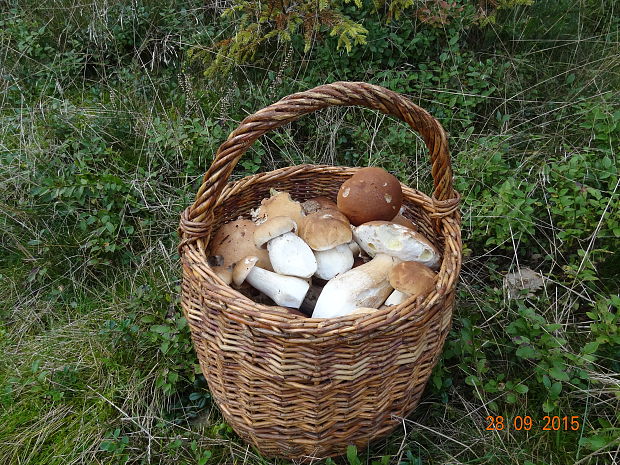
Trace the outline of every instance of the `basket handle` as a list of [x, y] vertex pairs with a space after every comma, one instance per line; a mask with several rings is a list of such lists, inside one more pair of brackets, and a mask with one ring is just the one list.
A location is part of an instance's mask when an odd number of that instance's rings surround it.
[[206, 173], [197, 194], [194, 204], [188, 209], [186, 219], [193, 223], [199, 223], [205, 220], [225, 186], [235, 166], [242, 156], [255, 140], [265, 133], [297, 119], [306, 114], [331, 106], [364, 106], [400, 118], [421, 135], [430, 152], [431, 172], [434, 182], [433, 199], [439, 203], [458, 203], [458, 196], [453, 190], [450, 158], [446, 135], [440, 123], [425, 110], [418, 106], [402, 95], [380, 86], [359, 82], [335, 82], [290, 95], [246, 117], [219, 148], [212, 164]]

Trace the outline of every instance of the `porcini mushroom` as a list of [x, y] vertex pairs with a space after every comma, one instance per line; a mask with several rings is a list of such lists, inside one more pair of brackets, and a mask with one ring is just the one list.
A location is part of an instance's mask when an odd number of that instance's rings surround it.
[[388, 279], [389, 270], [400, 260], [394, 257], [383, 254], [378, 254], [369, 262], [335, 277], [326, 284], [317, 301], [312, 318], [330, 318], [345, 315], [350, 313], [359, 307], [379, 307], [393, 290]]
[[262, 268], [270, 271], [272, 269], [267, 250], [256, 248], [253, 237], [256, 226], [252, 221], [240, 219], [225, 224], [220, 227], [213, 237], [210, 243], [210, 254], [208, 262], [216, 274], [228, 284], [232, 283], [232, 266], [239, 260], [249, 255], [257, 256], [259, 260], [257, 264]]
[[254, 241], [257, 248], [264, 248], [269, 241], [279, 236], [289, 232], [297, 232], [297, 224], [291, 218], [283, 216], [276, 217], [270, 218], [264, 222], [257, 226], [254, 232]]
[[270, 261], [274, 271], [279, 274], [308, 278], [316, 272], [317, 268], [317, 262], [313, 252], [307, 244], [292, 231], [297, 231], [297, 226], [293, 220], [287, 217], [275, 217], [269, 219], [257, 227], [254, 234], [254, 239], [256, 247], [267, 247]]
[[320, 278], [325, 280], [329, 280], [338, 275], [351, 269], [353, 265], [354, 261], [353, 255], [351, 250], [347, 244], [341, 244], [330, 249], [322, 251], [314, 251], [317, 264], [317, 268], [315, 275]]
[[361, 249], [358, 244], [354, 241], [352, 241], [347, 244], [352, 252], [353, 256], [356, 257], [360, 256], [361, 250]]
[[434, 287], [436, 274], [428, 267], [418, 262], [412, 261], [408, 261], [399, 263], [390, 270], [388, 277], [390, 284], [394, 289], [384, 304], [387, 306], [398, 305], [411, 296], [416, 297], [422, 296], [429, 293]]
[[328, 198], [324, 196], [320, 196], [309, 199], [302, 203], [302, 209], [306, 215], [319, 211], [330, 210], [338, 210], [337, 204]]
[[343, 221], [329, 212], [318, 211], [305, 217], [302, 222], [299, 233], [300, 237], [315, 251], [324, 251], [349, 242], [352, 240], [352, 232], [348, 220]]
[[383, 169], [376, 167], [368, 167], [360, 170], [342, 184], [338, 192], [337, 203], [338, 209], [347, 216], [351, 223], [356, 226], [373, 220], [389, 220], [395, 217], [401, 207], [403, 198], [402, 189], [398, 179]]
[[273, 188], [271, 197], [267, 199], [263, 199], [260, 206], [251, 212], [252, 218], [258, 225], [264, 222], [269, 218], [281, 216], [290, 217], [298, 226], [304, 216], [301, 204], [291, 198], [290, 194], [286, 192], [279, 192], [274, 189]]
[[405, 207], [403, 206], [400, 210], [398, 214], [393, 218], [392, 218], [391, 222], [397, 224], [407, 227], [415, 231], [419, 230], [413, 221], [403, 215]]
[[300, 230], [300, 237], [313, 249], [317, 264], [316, 276], [322, 279], [328, 280], [339, 274], [349, 270], [353, 264], [353, 254], [348, 245], [352, 238], [351, 226], [345, 216], [343, 221], [331, 212], [325, 213], [325, 210], [319, 210], [306, 216], [303, 220]]
[[397, 257], [402, 261], [416, 261], [435, 269], [439, 266], [440, 255], [434, 245], [420, 233], [403, 226], [385, 221], [372, 221], [354, 228], [353, 235], [355, 240], [363, 250], [371, 256], [381, 253]]
[[245, 281], [255, 288], [262, 292], [270, 298], [278, 305], [298, 309], [303, 301], [306, 294], [309, 288], [309, 283], [303, 279], [291, 276], [285, 276], [256, 267], [257, 257], [250, 256], [238, 261], [233, 270], [233, 280], [235, 285], [239, 286]]

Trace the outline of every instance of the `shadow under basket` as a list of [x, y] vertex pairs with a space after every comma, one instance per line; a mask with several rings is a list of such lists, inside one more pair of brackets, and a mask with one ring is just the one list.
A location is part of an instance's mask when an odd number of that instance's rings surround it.
[[[442, 349], [451, 324], [455, 289], [461, 263], [459, 196], [452, 188], [452, 174], [446, 137], [441, 125], [425, 111], [401, 95], [381, 87], [359, 82], [337, 82], [288, 96], [246, 118], [221, 146], [198, 192], [195, 203], [184, 211], [181, 218], [179, 250], [183, 267], [182, 307], [190, 327], [197, 356], [213, 397], [225, 419], [240, 436], [264, 455], [291, 459], [318, 458], [343, 454], [350, 443], [361, 447], [390, 433], [416, 406]], [[217, 277], [207, 263], [208, 245], [212, 233], [226, 222], [248, 215], [272, 189], [289, 192], [295, 200], [303, 201], [322, 194], [335, 200], [340, 185], [356, 172], [357, 168], [308, 165], [295, 166], [247, 177], [233, 183], [227, 183], [235, 164], [254, 141], [264, 133], [326, 106], [367, 106], [401, 119], [420, 134], [429, 149], [435, 190], [431, 197], [403, 185], [405, 214], [417, 224], [419, 229], [440, 251], [442, 258], [435, 289], [421, 300], [409, 299], [402, 304], [367, 314], [358, 314], [329, 319], [312, 319], [290, 314], [284, 308], [255, 303]]]

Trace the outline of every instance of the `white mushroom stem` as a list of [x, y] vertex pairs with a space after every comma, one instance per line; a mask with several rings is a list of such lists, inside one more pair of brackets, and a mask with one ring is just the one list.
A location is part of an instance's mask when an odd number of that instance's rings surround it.
[[262, 292], [274, 301], [277, 305], [294, 308], [299, 308], [309, 288], [309, 284], [306, 280], [291, 276], [285, 276], [262, 269], [263, 268], [253, 267], [247, 276], [246, 281], [255, 288]]
[[410, 295], [402, 292], [395, 289], [389, 296], [385, 302], [386, 307], [387, 306], [391, 306], [398, 305], [405, 301]]
[[395, 264], [399, 262], [397, 258], [382, 254], [378, 254], [374, 259], [365, 264], [350, 270], [334, 278], [327, 283], [319, 297], [312, 318], [328, 318], [346, 315], [353, 312], [357, 307], [377, 308], [384, 302], [393, 289], [388, 281], [388, 273]]
[[342, 244], [330, 249], [323, 251], [314, 251], [317, 264], [317, 269], [315, 276], [325, 280], [329, 280], [336, 276], [345, 272], [351, 269], [354, 261], [352, 252], [347, 244]]
[[299, 237], [293, 233], [289, 232], [273, 239], [268, 242], [267, 247], [269, 253], [270, 261], [275, 272], [280, 274], [305, 278], [311, 277], [317, 271], [317, 262], [311, 248]]
[[355, 257], [359, 256], [361, 252], [361, 248], [360, 247], [355, 241], [352, 241], [348, 243], [348, 246], [352, 252], [353, 256]]

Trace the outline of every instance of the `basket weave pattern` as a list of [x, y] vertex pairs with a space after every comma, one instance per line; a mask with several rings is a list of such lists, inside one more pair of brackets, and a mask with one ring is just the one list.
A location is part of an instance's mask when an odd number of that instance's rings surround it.
[[[445, 132], [437, 121], [403, 96], [378, 86], [362, 83], [338, 82], [289, 96], [247, 117], [220, 147], [193, 204], [183, 212], [180, 225], [180, 252], [183, 270], [182, 306], [190, 327], [197, 355], [213, 396], [226, 420], [243, 439], [267, 455], [290, 458], [321, 457], [343, 453], [349, 443], [361, 446], [392, 431], [416, 406], [439, 355], [451, 323], [455, 286], [461, 263], [459, 197], [452, 187], [452, 174]], [[422, 301], [409, 299], [402, 304], [369, 314], [350, 315], [331, 319], [308, 319], [289, 314], [283, 308], [255, 303], [219, 279], [207, 264], [208, 246], [212, 231], [256, 207], [272, 188], [289, 192], [298, 201], [321, 195], [335, 199], [340, 186], [357, 168], [300, 165], [247, 177], [233, 183], [227, 183], [235, 164], [254, 141], [264, 133], [321, 108], [352, 105], [365, 106], [402, 119], [421, 135], [429, 149], [435, 189], [431, 197], [405, 186], [403, 190], [407, 214], [443, 254], [435, 290]]]

